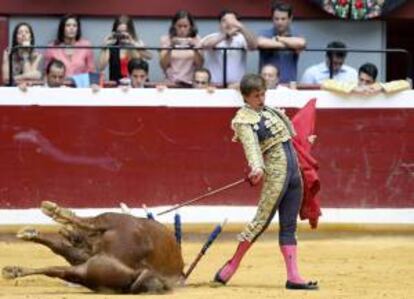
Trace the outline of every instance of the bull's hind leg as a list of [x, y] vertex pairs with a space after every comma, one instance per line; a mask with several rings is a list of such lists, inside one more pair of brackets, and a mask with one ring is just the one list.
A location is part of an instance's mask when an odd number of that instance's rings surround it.
[[55, 278], [59, 278], [68, 282], [80, 284], [86, 286], [85, 282], [86, 270], [85, 264], [77, 266], [62, 266], [34, 269], [22, 267], [14, 266], [7, 266], [2, 269], [2, 277], [9, 280], [32, 275], [44, 275]]
[[42, 234], [33, 227], [25, 227], [17, 233], [17, 237], [21, 239], [26, 241], [30, 241], [41, 244], [47, 247], [57, 254], [63, 257], [72, 265], [78, 265], [83, 263], [91, 256], [88, 252], [82, 248], [77, 248], [72, 245], [69, 241], [58, 235], [52, 235]]
[[55, 220], [55, 221], [64, 225], [71, 225], [85, 230], [92, 231], [98, 231], [103, 229], [96, 225], [95, 217], [78, 217], [74, 212], [69, 209], [58, 206], [57, 204], [49, 201], [43, 201], [41, 204], [41, 209], [43, 213]]
[[55, 220], [55, 221], [64, 225], [69, 224], [70, 224], [70, 221], [71, 217], [75, 217], [76, 215], [69, 209], [60, 207], [55, 203], [48, 201], [42, 201], [41, 205], [41, 209], [44, 214], [50, 217]]

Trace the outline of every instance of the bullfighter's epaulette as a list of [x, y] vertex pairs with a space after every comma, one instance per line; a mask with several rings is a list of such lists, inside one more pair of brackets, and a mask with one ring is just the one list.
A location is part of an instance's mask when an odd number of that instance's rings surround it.
[[236, 128], [236, 125], [241, 124], [247, 124], [252, 125], [256, 124], [260, 121], [260, 117], [259, 113], [258, 113], [252, 109], [246, 106], [244, 106], [238, 110], [235, 116], [232, 120], [231, 123], [231, 127], [234, 131], [234, 135], [232, 139], [233, 143], [238, 141], [238, 136]]
[[260, 120], [260, 114], [253, 110], [253, 109], [246, 107], [248, 106], [243, 106], [245, 107], [240, 108], [237, 112], [231, 123], [233, 129], [235, 124], [253, 124], [251, 125], [258, 123]]

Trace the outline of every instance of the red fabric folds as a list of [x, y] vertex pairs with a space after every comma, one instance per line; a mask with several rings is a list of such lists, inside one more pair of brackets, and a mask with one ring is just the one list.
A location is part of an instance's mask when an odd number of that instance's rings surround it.
[[293, 144], [297, 153], [303, 180], [303, 187], [304, 191], [300, 213], [300, 218], [303, 220], [308, 218], [311, 228], [316, 228], [318, 224], [318, 220], [321, 215], [320, 203], [318, 195], [320, 188], [320, 180], [317, 172], [319, 167], [318, 163], [311, 153], [312, 144], [308, 141], [308, 137], [315, 134], [314, 131], [316, 115], [316, 99], [311, 99], [305, 106], [296, 113], [292, 120], [293, 125], [296, 131], [296, 135], [293, 139]]

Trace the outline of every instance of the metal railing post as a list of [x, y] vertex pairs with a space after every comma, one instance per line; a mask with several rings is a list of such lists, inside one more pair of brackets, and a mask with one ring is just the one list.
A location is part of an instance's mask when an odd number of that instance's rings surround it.
[[224, 48], [223, 53], [223, 87], [226, 88], [227, 88], [227, 48]]
[[8, 64], [9, 68], [8, 72], [9, 74], [8, 86], [13, 86], [14, 81], [13, 72], [13, 54], [15, 51], [15, 49], [14, 48], [10, 48], [9, 54], [8, 59], [9, 57], [9, 61]]

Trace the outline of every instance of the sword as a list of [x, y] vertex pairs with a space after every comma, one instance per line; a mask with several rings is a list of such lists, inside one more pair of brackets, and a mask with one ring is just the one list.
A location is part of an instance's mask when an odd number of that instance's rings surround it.
[[247, 178], [243, 178], [231, 183], [224, 186], [208, 192], [192, 199], [176, 205], [164, 211], [158, 213], [157, 216], [159, 216], [170, 212], [200, 200], [213, 195], [221, 192], [235, 187], [245, 182], [247, 182], [250, 180]]

